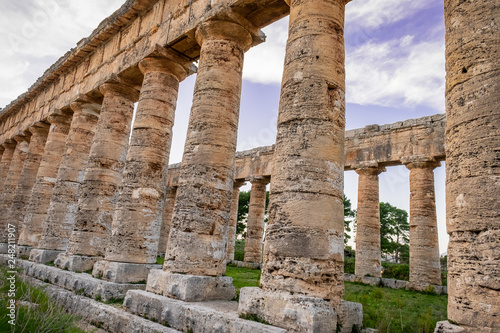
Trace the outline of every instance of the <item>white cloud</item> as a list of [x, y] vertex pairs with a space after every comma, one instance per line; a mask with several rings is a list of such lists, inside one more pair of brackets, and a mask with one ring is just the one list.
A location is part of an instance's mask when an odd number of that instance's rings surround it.
[[414, 36], [406, 36], [398, 40], [392, 40], [378, 43], [370, 41], [357, 48], [346, 57], [346, 71], [347, 101], [352, 103], [363, 104], [372, 104], [386, 106], [397, 106], [402, 104], [406, 106], [425, 105], [433, 108], [440, 112], [444, 112], [444, 82], [445, 74], [444, 41], [440, 40], [419, 42], [411, 45]]

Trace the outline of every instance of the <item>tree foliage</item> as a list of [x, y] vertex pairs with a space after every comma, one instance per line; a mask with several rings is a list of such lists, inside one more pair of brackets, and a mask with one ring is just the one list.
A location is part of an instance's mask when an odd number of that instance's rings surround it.
[[355, 220], [356, 215], [356, 211], [352, 209], [351, 201], [344, 195], [343, 201], [344, 207], [344, 243], [347, 243], [348, 239], [352, 237], [347, 233], [352, 231], [350, 224]]
[[391, 205], [387, 203], [380, 202], [380, 217], [381, 227], [380, 231], [381, 239], [381, 250], [386, 259], [391, 259], [398, 263], [400, 262], [409, 263], [409, 228], [408, 213], [404, 210]]
[[[244, 239], [246, 236], [246, 223], [248, 215], [249, 209], [251, 191], [240, 191], [239, 195], [238, 208], [238, 213], [237, 224], [236, 235], [241, 235]], [[267, 223], [268, 217], [269, 193], [269, 191], [266, 191], [265, 219]]]

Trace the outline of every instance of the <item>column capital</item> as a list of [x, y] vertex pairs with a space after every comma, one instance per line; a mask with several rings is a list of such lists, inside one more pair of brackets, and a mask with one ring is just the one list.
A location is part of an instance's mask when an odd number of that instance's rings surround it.
[[253, 42], [253, 38], [250, 32], [241, 25], [234, 22], [222, 20], [209, 20], [211, 21], [206, 21], [200, 24], [196, 30], [195, 36], [199, 45], [203, 45], [206, 40], [227, 40], [235, 42], [245, 51], [249, 49]]
[[14, 140], [18, 143], [25, 142], [29, 142], [29, 141], [31, 137], [31, 133], [29, 131], [26, 131], [19, 133], [13, 137], [13, 141]]
[[423, 168], [432, 170], [440, 166], [440, 162], [439, 161], [431, 160], [417, 160], [405, 163], [405, 166], [410, 170], [415, 169], [413, 168], [418, 168], [422, 169]]
[[144, 75], [150, 72], [158, 72], [170, 74], [174, 75], [179, 81], [183, 80], [188, 76], [191, 71], [191, 62], [187, 60], [174, 59], [173, 55], [172, 58], [162, 57], [147, 57], [139, 62], [139, 68]]
[[233, 189], [238, 189], [246, 183], [246, 180], [244, 179], [235, 179], [233, 183]]
[[355, 172], [359, 175], [378, 175], [381, 173], [386, 171], [386, 168], [382, 166], [374, 165], [372, 166], [362, 166], [358, 168], [355, 169]]
[[102, 84], [99, 88], [100, 92], [105, 96], [108, 95], [116, 95], [124, 97], [130, 100], [136, 102], [139, 98], [139, 91], [132, 87], [122, 83], [112, 82]]
[[36, 134], [47, 134], [50, 128], [50, 124], [45, 122], [38, 122], [29, 127], [28, 131], [33, 135]]
[[48, 117], [47, 116], [47, 121], [51, 124], [70, 124], [72, 119], [73, 111], [69, 108], [67, 108], [63, 110], [59, 109], [54, 109]]
[[266, 185], [270, 183], [270, 176], [259, 176], [255, 177], [252, 177], [247, 180], [253, 185], [254, 184], [259, 184]]
[[16, 141], [12, 139], [8, 139], [1, 144], [0, 145], [2, 147], [5, 149], [10, 148], [14, 148], [16, 144]]

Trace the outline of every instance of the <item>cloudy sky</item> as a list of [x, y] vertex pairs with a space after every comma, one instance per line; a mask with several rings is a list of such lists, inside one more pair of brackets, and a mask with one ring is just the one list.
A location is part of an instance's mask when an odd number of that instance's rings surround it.
[[[346, 42], [347, 130], [373, 124], [383, 124], [440, 113], [444, 113], [444, 30], [442, 2], [433, 0], [353, 0], [346, 7], [345, 38]], [[18, 1], [0, 0], [0, 71], [0, 107], [4, 107], [19, 95], [27, 90], [46, 69], [80, 40], [89, 35], [98, 24], [123, 4], [125, 0], [28, 0]], [[246, 52], [238, 143], [238, 151], [273, 144], [275, 140], [280, 85], [287, 34], [287, 17], [263, 29], [268, 41]], [[380, 176], [380, 200], [404, 209], [409, 210], [409, 171], [402, 167], [392, 167]], [[191, 76], [181, 83], [179, 95], [171, 156], [171, 163], [181, 162], [191, 102], [195, 76]], [[440, 237], [440, 251], [445, 252], [448, 240], [445, 229], [444, 188], [445, 184], [444, 167], [435, 169], [438, 218]], [[345, 192], [356, 207], [357, 198], [357, 176], [353, 171], [345, 173]]]

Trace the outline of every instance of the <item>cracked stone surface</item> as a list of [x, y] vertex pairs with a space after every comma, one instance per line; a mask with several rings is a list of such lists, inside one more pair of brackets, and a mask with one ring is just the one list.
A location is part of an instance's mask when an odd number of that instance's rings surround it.
[[252, 186], [251, 190], [247, 222], [247, 232], [245, 241], [244, 262], [262, 263], [262, 251], [264, 228], [265, 207], [266, 201], [266, 186], [269, 182], [269, 179], [265, 178], [266, 179], [255, 179], [251, 181]]

